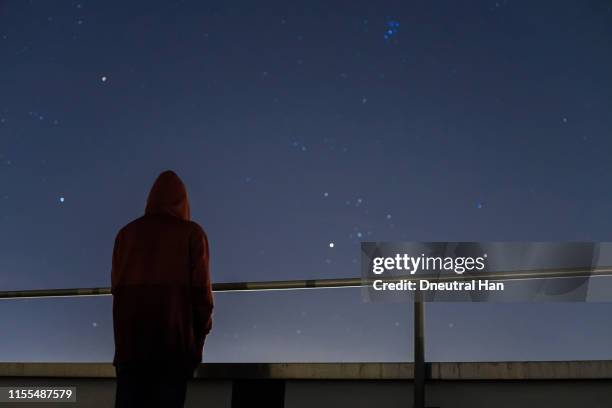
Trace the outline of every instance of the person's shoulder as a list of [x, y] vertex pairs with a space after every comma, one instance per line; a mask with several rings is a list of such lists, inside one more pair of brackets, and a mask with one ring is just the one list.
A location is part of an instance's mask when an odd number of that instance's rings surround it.
[[119, 229], [117, 236], [118, 238], [120, 235], [124, 235], [134, 228], [138, 228], [136, 227], [143, 222], [145, 216], [141, 216], [129, 222]]
[[194, 235], [202, 237], [207, 238], [207, 235], [205, 230], [200, 224], [195, 221], [189, 219], [188, 223], [190, 230]]

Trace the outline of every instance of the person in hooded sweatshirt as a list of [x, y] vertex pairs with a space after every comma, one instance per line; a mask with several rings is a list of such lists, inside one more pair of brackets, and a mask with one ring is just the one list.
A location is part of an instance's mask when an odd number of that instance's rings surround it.
[[111, 288], [115, 351], [113, 361], [117, 378], [115, 407], [183, 407], [188, 380], [193, 377], [194, 371], [202, 360], [204, 342], [212, 327], [213, 298], [209, 268], [209, 248], [207, 235], [200, 225], [190, 219], [190, 210], [187, 192], [182, 180], [172, 171], [167, 170], [158, 176], [149, 193], [144, 215], [125, 225], [116, 235], [112, 257]]

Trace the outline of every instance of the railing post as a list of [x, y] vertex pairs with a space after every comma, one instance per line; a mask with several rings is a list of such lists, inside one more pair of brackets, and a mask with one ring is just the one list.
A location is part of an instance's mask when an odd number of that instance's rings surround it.
[[414, 380], [414, 401], [413, 408], [425, 408], [425, 380], [426, 372], [424, 350], [424, 305], [421, 291], [417, 288], [414, 294]]

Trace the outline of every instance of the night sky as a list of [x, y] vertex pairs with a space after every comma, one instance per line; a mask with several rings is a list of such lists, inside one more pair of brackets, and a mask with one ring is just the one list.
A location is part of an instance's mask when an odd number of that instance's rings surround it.
[[[117, 229], [143, 214], [147, 194], [156, 176], [166, 168], [176, 171], [188, 187], [193, 218], [209, 233], [213, 282], [359, 276], [359, 241], [612, 240], [612, 3], [606, 0], [564, 1], [364, 1], [119, 1], [13, 1], [0, 2], [0, 290], [109, 286], [112, 246]], [[360, 289], [327, 289], [314, 291], [216, 294], [215, 323], [204, 350], [204, 361], [408, 361], [412, 359], [411, 305], [363, 303]], [[612, 303], [487, 304], [427, 304], [427, 359], [434, 361], [612, 359]], [[111, 298], [0, 300], [0, 361], [111, 361], [113, 352]]]

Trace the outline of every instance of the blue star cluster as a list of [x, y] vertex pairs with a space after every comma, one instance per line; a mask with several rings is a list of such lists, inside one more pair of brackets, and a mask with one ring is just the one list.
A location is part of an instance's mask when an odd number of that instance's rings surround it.
[[389, 40], [395, 37], [397, 34], [399, 30], [400, 25], [399, 21], [393, 20], [388, 20], [386, 23], [386, 29], [384, 33], [383, 37], [385, 40]]

